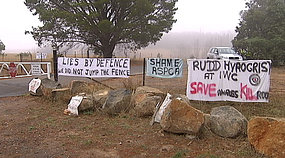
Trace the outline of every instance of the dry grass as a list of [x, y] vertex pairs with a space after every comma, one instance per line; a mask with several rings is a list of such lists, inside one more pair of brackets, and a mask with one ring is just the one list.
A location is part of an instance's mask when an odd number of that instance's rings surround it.
[[[97, 111], [93, 112], [86, 112], [81, 114], [77, 117], [63, 115], [63, 111], [67, 106], [66, 104], [50, 102], [44, 99], [28, 96], [0, 98], [0, 106], [7, 109], [0, 112], [0, 131], [0, 141], [1, 147], [0, 152], [0, 156], [7, 157], [87, 157], [101, 153], [110, 153], [114, 152], [121, 157], [156, 157], [160, 158], [169, 157], [197, 157], [204, 158], [208, 157], [217, 158], [261, 158], [266, 156], [256, 153], [246, 138], [228, 139], [205, 133], [200, 139], [190, 140], [183, 135], [177, 135], [161, 131], [160, 125], [149, 126], [150, 118], [138, 118], [123, 112], [118, 116], [114, 117], [110, 117]], [[270, 103], [254, 103], [220, 102], [191, 101], [191, 105], [208, 114], [213, 107], [225, 105], [230, 105], [235, 107], [249, 119], [255, 116], [285, 117], [285, 68], [273, 68], [271, 78]], [[184, 77], [175, 79], [165, 79], [146, 77], [146, 85], [157, 88], [165, 92], [185, 94], [186, 88], [187, 73], [184, 69]], [[129, 79], [112, 79], [106, 80], [102, 83], [114, 88], [123, 88], [134, 89], [142, 84], [142, 75], [131, 76]], [[161, 150], [163, 146], [171, 145], [174, 147], [166, 151]]]

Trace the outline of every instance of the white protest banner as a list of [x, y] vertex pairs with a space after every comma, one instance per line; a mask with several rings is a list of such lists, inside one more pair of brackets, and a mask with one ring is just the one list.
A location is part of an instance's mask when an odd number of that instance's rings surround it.
[[62, 57], [58, 58], [58, 73], [59, 75], [68, 76], [89, 77], [93, 78], [98, 77], [117, 77], [126, 78], [130, 76], [130, 59], [128, 58], [69, 58]]
[[226, 101], [249, 102], [268, 102], [269, 98], [270, 75], [271, 71], [271, 60], [251, 60], [245, 61], [223, 60], [207, 60], [205, 59], [197, 60], [187, 59], [188, 67], [188, 72], [187, 91], [186, 93], [188, 98], [192, 100], [217, 101]]
[[149, 76], [163, 78], [169, 78], [182, 77], [183, 67], [183, 60], [181, 59], [169, 59], [153, 58], [149, 58], [147, 61], [147, 75]]
[[83, 96], [78, 96], [79, 95], [72, 97], [72, 98], [69, 104], [68, 105], [68, 109], [70, 112], [71, 113], [77, 115], [78, 115], [78, 108], [81, 103], [83, 99]]
[[29, 84], [29, 92], [30, 92], [36, 93], [36, 90], [40, 87], [41, 83], [41, 80], [39, 79], [32, 79]]

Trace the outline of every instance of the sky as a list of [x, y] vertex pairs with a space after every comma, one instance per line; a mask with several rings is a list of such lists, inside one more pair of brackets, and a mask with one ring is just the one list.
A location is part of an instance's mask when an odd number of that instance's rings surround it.
[[[178, 0], [177, 6], [178, 10], [175, 16], [177, 22], [173, 26], [172, 32], [216, 32], [226, 32], [233, 31], [238, 24], [240, 16], [239, 17], [239, 12], [244, 9], [245, 4], [245, 0]], [[5, 44], [6, 48], [5, 52], [9, 53], [10, 52], [18, 53], [28, 51], [34, 52], [38, 49], [36, 43], [31, 35], [25, 35], [25, 30], [31, 30], [33, 25], [35, 27], [41, 25], [37, 17], [32, 15], [32, 13], [28, 10], [24, 4], [24, 0], [0, 0], [0, 40]]]

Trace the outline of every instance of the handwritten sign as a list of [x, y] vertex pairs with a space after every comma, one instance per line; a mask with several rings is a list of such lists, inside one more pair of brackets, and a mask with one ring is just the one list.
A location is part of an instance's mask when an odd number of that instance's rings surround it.
[[41, 75], [42, 73], [41, 64], [33, 63], [35, 64], [31, 64], [31, 69], [32, 75]]
[[68, 76], [89, 77], [93, 78], [98, 77], [117, 77], [126, 78], [130, 76], [130, 59], [128, 58], [67, 58], [62, 57], [58, 58], [58, 73], [59, 75]]
[[188, 98], [193, 100], [216, 101], [227, 101], [250, 102], [268, 102], [269, 98], [270, 75], [271, 71], [271, 60], [255, 60], [245, 61], [223, 60], [192, 60], [190, 59], [187, 61], [188, 65], [188, 72], [187, 91], [186, 93]]
[[83, 96], [77, 96], [79, 95], [72, 97], [72, 99], [71, 99], [69, 104], [68, 105], [68, 109], [72, 115], [73, 114], [78, 115], [78, 108], [80, 105], [83, 99]]
[[182, 77], [183, 67], [183, 60], [181, 59], [169, 59], [153, 58], [149, 58], [147, 61], [147, 75], [149, 76], [163, 78], [169, 78]]
[[32, 79], [29, 83], [29, 92], [37, 93], [36, 92], [38, 88], [39, 88], [41, 84], [41, 80], [39, 79]]

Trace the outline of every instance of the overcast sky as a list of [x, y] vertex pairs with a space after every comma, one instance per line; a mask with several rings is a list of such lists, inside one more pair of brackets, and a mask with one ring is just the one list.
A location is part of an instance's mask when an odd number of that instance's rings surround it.
[[[238, 23], [240, 18], [239, 13], [244, 8], [245, 4], [245, 0], [180, 0], [177, 4], [178, 10], [175, 16], [178, 22], [173, 25], [173, 30], [170, 32], [189, 32], [193, 31], [200, 32], [223, 32], [234, 31], [234, 30]], [[32, 26], [36, 26], [40, 25], [40, 23], [35, 15], [34, 17], [24, 4], [24, 0], [0, 0], [0, 17], [1, 21], [0, 26], [0, 38], [6, 46], [6, 52], [13, 52], [18, 53], [22, 51], [35, 51], [37, 48], [36, 43], [30, 35], [24, 35], [25, 30], [31, 30]]]

